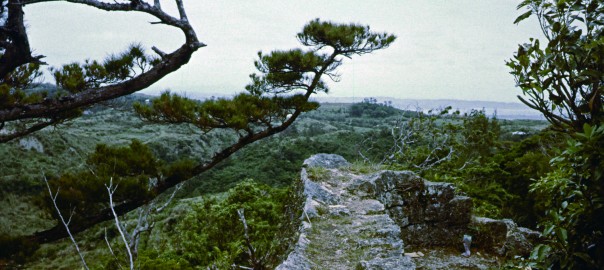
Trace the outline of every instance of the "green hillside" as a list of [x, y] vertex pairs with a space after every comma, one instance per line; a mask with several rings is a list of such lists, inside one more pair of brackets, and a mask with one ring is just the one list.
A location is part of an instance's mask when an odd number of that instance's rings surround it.
[[[211, 170], [189, 181], [175, 194], [175, 198], [164, 212], [152, 215], [154, 228], [141, 235], [138, 261], [143, 269], [186, 269], [199, 266], [236, 264], [249, 265], [250, 257], [242, 250], [245, 240], [236, 210], [243, 208], [254, 234], [254, 245], [266, 255], [262, 263], [274, 267], [289, 248], [294, 237], [296, 221], [290, 218], [299, 216], [291, 206], [296, 203], [294, 186], [304, 159], [315, 153], [336, 153], [355, 163], [354, 170], [367, 171], [385, 168], [414, 170], [430, 180], [455, 182], [462, 191], [474, 198], [478, 213], [486, 216], [513, 218], [525, 226], [534, 227], [540, 218], [536, 211], [540, 206], [525, 196], [530, 179], [537, 174], [548, 170], [549, 153], [543, 149], [559, 142], [542, 130], [548, 125], [541, 121], [491, 119], [480, 112], [463, 116], [450, 111], [425, 113], [399, 110], [386, 105], [365, 102], [357, 104], [324, 103], [318, 110], [305, 114], [285, 132], [248, 146]], [[98, 150], [97, 144], [103, 144], [110, 148], [128, 146], [134, 140], [146, 145], [161, 164], [170, 164], [184, 157], [195, 160], [203, 160], [235, 137], [231, 133], [212, 132], [200, 135], [187, 125], [145, 125], [131, 110], [132, 101], [144, 102], [148, 97], [135, 95], [86, 111], [82, 117], [55, 128], [47, 128], [23, 139], [0, 145], [1, 216], [0, 231], [4, 243], [11, 243], [11, 237], [30, 234], [56, 224], [44, 180], [45, 176], [51, 180], [67, 174], [80, 175], [92, 166], [89, 156]], [[112, 222], [105, 222], [76, 236], [91, 268], [104, 268], [126, 263], [118, 232]], [[71, 269], [79, 267], [80, 261], [69, 240], [65, 239], [42, 246], [33, 253], [23, 251], [0, 262], [9, 265], [24, 264], [27, 268], [51, 267], [55, 269]], [[448, 159], [435, 163], [444, 154], [426, 155], [426, 148], [449, 137], [441, 147], [451, 147], [455, 154]], [[411, 132], [408, 148], [401, 149], [394, 131], [406, 129]], [[132, 211], [123, 221], [131, 228], [137, 219], [137, 211]], [[105, 242], [105, 236], [118, 254], [112, 256]], [[426, 160], [434, 164], [420, 170], [419, 166]], [[10, 246], [3, 245], [3, 254], [10, 253]], [[158, 201], [166, 201], [170, 194], [164, 194]], [[481, 139], [486, 135], [493, 137], [489, 142]], [[227, 226], [232, 235], [223, 235]]]

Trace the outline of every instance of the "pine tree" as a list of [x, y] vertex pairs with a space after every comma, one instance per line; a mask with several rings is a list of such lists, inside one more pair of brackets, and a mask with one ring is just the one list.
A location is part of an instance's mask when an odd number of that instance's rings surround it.
[[109, 56], [103, 61], [87, 60], [82, 63], [71, 63], [51, 68], [58, 88], [53, 93], [28, 91], [41, 75], [40, 66], [47, 64], [42, 61], [44, 55], [33, 55], [25, 25], [25, 14], [22, 7], [52, 0], [2, 0], [0, 4], [0, 131], [0, 143], [21, 137], [51, 125], [56, 125], [80, 115], [82, 109], [100, 102], [127, 95], [146, 88], [186, 64], [194, 52], [205, 45], [198, 38], [187, 17], [182, 0], [174, 0], [180, 14], [176, 17], [168, 14], [161, 8], [160, 1], [156, 0], [151, 4], [138, 0], [105, 2], [96, 0], [66, 0], [67, 2], [86, 5], [106, 11], [121, 11], [146, 13], [158, 19], [160, 23], [180, 30], [185, 36], [183, 44], [173, 52], [166, 53], [155, 47], [151, 47], [156, 55], [146, 54], [142, 45], [133, 45], [122, 53]]
[[[106, 170], [103, 164], [110, 163], [109, 159], [128, 163], [110, 168], [130, 168], [118, 172], [112, 169], [111, 173], [129, 183], [118, 195], [121, 201], [113, 208], [118, 215], [122, 215], [146, 203], [174, 186], [210, 169], [247, 145], [285, 130], [303, 113], [318, 108], [318, 103], [309, 100], [314, 93], [329, 92], [324, 77], [336, 81], [339, 77], [337, 71], [344, 57], [349, 58], [386, 48], [396, 39], [393, 34], [372, 32], [369, 27], [356, 24], [341, 24], [315, 19], [304, 26], [297, 38], [305, 48], [259, 52], [255, 65], [258, 72], [250, 75], [251, 82], [245, 87], [245, 91], [231, 98], [220, 98], [203, 101], [194, 100], [166, 92], [148, 104], [135, 104], [135, 111], [143, 119], [149, 122], [174, 125], [189, 125], [197, 128], [200, 133], [221, 129], [235, 134], [235, 140], [207, 160], [197, 163], [185, 158], [172, 164], [154, 163], [153, 158], [136, 158], [132, 156], [146, 156], [145, 146], [135, 141], [127, 148], [99, 146], [96, 153], [88, 161], [88, 165], [100, 173]], [[58, 84], [67, 94], [62, 97], [53, 97], [27, 103], [22, 99], [0, 104], [0, 121], [20, 121], [40, 118], [61, 121], [76, 116], [75, 110], [102, 100], [133, 92], [142, 83], [140, 78], [162, 78], [157, 74], [177, 62], [179, 67], [186, 63], [192, 52], [203, 45], [195, 37], [191, 29], [181, 25], [184, 13], [181, 9], [181, 21], [164, 17], [156, 7], [140, 1], [132, 1], [127, 5], [116, 3], [103, 3], [92, 0], [75, 1], [108, 10], [134, 10], [147, 12], [186, 32], [186, 43], [174, 53], [168, 55], [154, 49], [161, 57], [155, 58], [144, 54], [141, 46], [133, 46], [124, 53], [110, 58], [103, 62], [89, 61], [79, 64], [70, 64], [54, 70], [54, 76]], [[83, 172], [75, 175], [64, 175], [50, 182], [58, 188], [73, 191], [72, 202], [81, 204], [80, 209], [70, 227], [72, 233], [80, 232], [94, 225], [111, 218], [110, 209], [100, 206], [94, 198], [103, 182], [81, 180], [99, 177]], [[31, 241], [44, 244], [67, 236], [61, 225], [50, 229], [25, 237]], [[143, 62], [143, 72], [133, 77], [124, 67]], [[145, 179], [153, 178], [157, 180], [146, 193], [140, 191], [149, 186]], [[8, 91], [5, 97], [12, 98], [14, 92]], [[30, 133], [31, 129], [24, 131], [14, 136]], [[131, 168], [143, 168], [136, 172]]]

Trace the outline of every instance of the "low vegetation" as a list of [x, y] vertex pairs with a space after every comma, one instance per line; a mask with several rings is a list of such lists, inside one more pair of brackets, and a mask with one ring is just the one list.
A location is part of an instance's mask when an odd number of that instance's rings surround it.
[[[464, 115], [449, 111], [428, 113], [403, 111], [391, 108], [392, 114], [383, 118], [376, 124], [375, 119], [367, 116], [350, 117], [350, 104], [325, 104], [316, 112], [306, 114], [288, 131], [245, 148], [212, 170], [193, 179], [177, 192], [175, 201], [168, 211], [154, 217], [156, 226], [144, 235], [141, 242], [138, 261], [142, 269], [158, 269], [164, 266], [177, 269], [200, 266], [251, 265], [255, 263], [273, 267], [290, 247], [284, 239], [293, 239], [295, 227], [291, 217], [296, 217], [292, 189], [304, 159], [313, 154], [322, 152], [339, 154], [354, 162], [350, 169], [369, 172], [381, 169], [411, 169], [432, 180], [457, 182], [463, 192], [475, 197], [479, 214], [495, 217], [510, 217], [523, 221], [524, 225], [534, 227], [541, 216], [537, 213], [544, 207], [527, 198], [526, 189], [536, 174], [551, 170], [548, 161], [551, 153], [542, 152], [563, 140], [542, 129], [544, 122], [502, 121], [487, 117], [480, 110]], [[187, 148], [187, 140], [212, 141], [214, 145], [231, 137], [217, 132], [198, 137], [185, 136], [190, 130], [185, 126], [169, 129], [158, 128], [155, 132], [142, 132], [135, 127], [140, 120], [127, 110], [130, 102], [116, 103], [110, 109], [98, 109], [59, 131], [45, 130], [33, 137], [44, 144], [44, 153], [25, 149], [16, 140], [0, 150], [21, 154], [22, 166], [38, 161], [40, 172], [15, 176], [23, 167], [11, 167], [10, 159], [1, 159], [4, 173], [2, 180], [12, 185], [2, 191], [7, 196], [30, 195], [29, 204], [47, 210], [30, 218], [41, 221], [18, 227], [2, 232], [9, 236], [27, 234], [35, 223], [39, 230], [46, 228], [54, 215], [43, 187], [42, 172], [54, 179], [56, 187], [63, 186], [61, 196], [71, 194], [66, 184], [71, 179], [122, 177], [120, 190], [128, 189], [128, 178], [136, 182], [144, 170], [145, 179], [168, 174], [171, 166], [187, 166], [186, 160], [177, 162], [171, 158], [177, 156], [174, 152], [189, 151], [202, 159], [207, 150]], [[102, 227], [96, 227], [77, 237], [83, 244], [87, 259], [103, 267], [125, 262], [123, 256], [112, 257], [103, 241]], [[79, 264], [76, 253], [68, 251], [74, 259], [65, 261], [58, 253], [70, 250], [67, 241], [49, 245], [30, 255], [36, 249], [11, 257], [35, 266], [52, 258], [65, 263], [53, 263], [59, 268], [72, 268]], [[431, 166], [425, 166], [430, 143], [440, 142], [444, 134], [451, 137], [445, 145], [453, 150], [449, 158]], [[401, 151], [393, 130], [401, 129], [402, 125], [415, 126], [414, 143]], [[74, 200], [61, 199], [65, 213], [83, 197], [99, 197], [101, 204], [107, 193], [102, 191], [104, 181], [100, 181], [97, 190], [87, 195], [79, 193], [68, 196]], [[106, 143], [96, 146], [90, 143], [97, 138], [82, 135], [82, 129], [103, 131], [120, 126], [125, 133], [106, 133], [97, 140]], [[250, 243], [258, 252], [253, 259], [246, 250], [246, 242], [241, 219], [236, 212], [242, 210], [248, 226]], [[113, 224], [104, 224], [115, 247], [120, 246]], [[73, 155], [89, 156], [86, 163], [73, 162]], [[7, 216], [14, 203], [10, 200], [2, 202]], [[511, 133], [521, 129], [528, 133], [522, 140]], [[449, 155], [435, 152], [431, 162]], [[133, 223], [135, 217], [129, 214], [124, 222]], [[230, 235], [224, 235], [222, 228], [230, 227]], [[169, 148], [176, 142], [185, 148]], [[321, 177], [321, 171], [311, 173], [313, 177]], [[89, 123], [80, 126], [77, 121]], [[473, 147], [467, 147], [470, 138]], [[371, 104], [364, 107], [385, 105]], [[33, 215], [24, 211], [21, 215]], [[132, 98], [144, 100], [143, 96]]]

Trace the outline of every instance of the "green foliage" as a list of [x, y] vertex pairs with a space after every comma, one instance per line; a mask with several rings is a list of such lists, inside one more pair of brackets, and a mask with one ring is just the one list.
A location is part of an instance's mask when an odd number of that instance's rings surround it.
[[309, 179], [310, 179], [316, 182], [322, 182], [328, 180], [330, 176], [330, 174], [328, 170], [322, 167], [312, 167], [307, 169]]
[[546, 40], [543, 45], [538, 39], [531, 38], [529, 43], [521, 45], [513, 58], [507, 64], [526, 98], [518, 97], [527, 105], [543, 113], [546, 118], [560, 130], [571, 129], [578, 132], [582, 130], [583, 124], [601, 125], [604, 119], [604, 93], [601, 89], [604, 79], [604, 57], [604, 19], [601, 15], [604, 11], [604, 3], [600, 1], [581, 1], [525, 0], [517, 8], [528, 10], [517, 18], [517, 23], [533, 15], [537, 17]]
[[401, 120], [395, 126], [372, 133], [371, 142], [366, 148], [372, 149], [384, 144], [391, 145], [389, 149], [382, 150], [385, 154], [382, 159], [387, 166], [396, 169], [412, 170], [431, 180], [451, 182], [456, 184], [459, 190], [473, 199], [476, 215], [498, 218], [513, 218], [524, 226], [533, 227], [542, 216], [537, 213], [539, 206], [527, 192], [531, 180], [551, 170], [548, 161], [553, 155], [553, 150], [560, 138], [549, 136], [550, 133], [539, 134], [519, 142], [501, 141], [500, 120], [486, 117], [483, 111], [474, 110], [462, 116], [457, 112], [449, 113], [450, 107], [439, 112], [427, 114], [420, 112]]
[[161, 270], [165, 269], [182, 270], [195, 269], [190, 266], [189, 262], [183, 258], [174, 254], [170, 254], [165, 252], [159, 252], [155, 250], [147, 250], [139, 254], [137, 263], [140, 267], [141, 270]]
[[143, 118], [151, 122], [180, 124], [191, 123], [205, 132], [218, 128], [249, 131], [256, 126], [264, 126], [269, 125], [276, 121], [286, 121], [288, 116], [294, 109], [303, 112], [318, 108], [318, 102], [308, 102], [302, 95], [293, 95], [285, 97], [278, 96], [266, 97], [256, 94], [241, 93], [231, 99], [221, 98], [208, 100], [201, 102], [182, 97], [165, 91], [159, 98], [153, 100], [152, 105], [148, 106], [138, 103], [134, 105], [136, 112]]
[[[160, 164], [149, 149], [139, 141], [135, 140], [127, 147], [112, 147], [102, 144], [98, 145], [95, 152], [89, 157], [86, 163], [87, 169], [76, 173], [67, 173], [48, 181], [53, 191], [60, 191], [58, 205], [63, 213], [73, 213], [76, 220], [95, 213], [107, 207], [108, 195], [105, 186], [111, 178], [118, 187], [114, 201], [125, 201], [149, 196], [150, 178], [160, 178]], [[50, 212], [57, 215], [50, 204], [50, 200], [44, 200]], [[43, 197], [48, 196], [47, 192], [43, 192]]]
[[376, 102], [365, 101], [361, 103], [354, 103], [350, 108], [349, 113], [351, 117], [360, 117], [379, 118], [383, 118], [400, 114], [400, 110], [394, 108], [390, 106], [386, 102], [383, 104], [379, 104]]
[[551, 161], [558, 168], [531, 185], [531, 190], [545, 203], [547, 218], [541, 223], [543, 234], [547, 240], [546, 244], [536, 247], [531, 256], [542, 268], [557, 267], [565, 269], [599, 269], [604, 263], [604, 193], [604, 127], [592, 127], [585, 124], [583, 133], [577, 133], [575, 138], [568, 141], [568, 145], [564, 152]]
[[314, 82], [315, 78], [314, 73], [318, 70], [325, 66], [327, 71], [331, 72], [335, 70], [339, 64], [331, 64], [331, 66], [326, 66], [329, 64], [328, 55], [318, 54], [313, 51], [308, 51], [304, 52], [300, 48], [287, 51], [272, 51], [269, 55], [265, 55], [260, 52], [258, 54], [259, 60], [255, 61], [255, 65], [258, 70], [267, 75], [263, 76], [259, 76], [255, 74], [249, 75], [253, 82], [245, 88], [251, 93], [255, 94], [288, 92], [294, 90], [300, 89], [304, 90], [309, 88], [314, 84], [316, 88], [313, 92], [327, 92], [328, 90], [325, 84], [321, 81]]
[[273, 189], [267, 186], [258, 184], [250, 180], [242, 182], [228, 192], [224, 200], [208, 199], [202, 203], [195, 206], [177, 226], [177, 230], [182, 232], [179, 238], [177, 250], [180, 257], [185, 259], [193, 266], [209, 267], [213, 265], [220, 269], [227, 269], [233, 264], [245, 266], [249, 266], [251, 258], [246, 250], [243, 226], [237, 214], [237, 209], [243, 209], [248, 226], [251, 244], [262, 259], [263, 268], [271, 268], [276, 266], [279, 257], [284, 251], [283, 247], [279, 247], [281, 232], [290, 219], [285, 214], [285, 202], [287, 198], [287, 190]]
[[507, 173], [506, 178], [500, 178], [503, 187], [507, 190], [514, 194], [517, 198], [508, 202], [503, 211], [504, 216], [513, 217], [515, 221], [523, 226], [530, 227], [534, 227], [543, 217], [543, 212], [546, 207], [533, 195], [529, 193], [529, 186], [536, 179], [554, 170], [549, 161], [558, 154], [558, 149], [563, 146], [567, 136], [548, 130], [544, 130], [521, 141], [513, 143], [506, 143], [495, 157], [495, 159]]
[[137, 140], [133, 140], [128, 147], [111, 147], [104, 144], [97, 145], [95, 152], [89, 156], [87, 163], [94, 168], [94, 170], [97, 174], [106, 175], [119, 175], [130, 176], [143, 175], [147, 174], [153, 176], [157, 175], [157, 169], [159, 166], [159, 162], [154, 156], [150, 149]]
[[6, 235], [0, 234], [0, 258], [9, 258], [19, 263], [23, 263], [27, 258], [29, 256], [39, 248], [39, 244], [25, 239], [12, 237]]
[[105, 59], [102, 63], [96, 60], [85, 60], [83, 64], [75, 63], [67, 64], [57, 69], [51, 68], [55, 80], [57, 85], [71, 93], [76, 93], [84, 90], [88, 88], [97, 88], [104, 85], [120, 82], [131, 78], [137, 75], [137, 72], [145, 72], [158, 62], [159, 60], [153, 56], [145, 55], [144, 50], [140, 44], [133, 44], [123, 53], [116, 55], [111, 55]]
[[[152, 186], [165, 177], [174, 177], [181, 179], [188, 177], [188, 173], [195, 164], [191, 161], [184, 159], [167, 165], [157, 159], [149, 147], [136, 140], [132, 140], [129, 146], [110, 146], [103, 144], [97, 145], [96, 151], [88, 157], [85, 170], [64, 174], [50, 180], [49, 183], [53, 192], [60, 191], [57, 203], [62, 213], [73, 213], [75, 221], [85, 218], [107, 208], [108, 196], [106, 188], [111, 178], [117, 187], [113, 201], [120, 202], [149, 199], [153, 197]], [[57, 214], [51, 204], [51, 200], [44, 199], [45, 206], [55, 217]], [[47, 191], [44, 191], [42, 197], [48, 197]]]
[[[337, 77], [336, 70], [341, 64], [341, 56], [349, 57], [354, 54], [364, 54], [388, 47], [394, 40], [394, 36], [387, 34], [377, 34], [370, 31], [369, 27], [352, 24], [338, 24], [330, 22], [322, 22], [317, 19], [308, 23], [297, 37], [303, 45], [311, 47], [310, 50], [295, 49], [287, 50], [275, 50], [268, 54], [258, 53], [259, 59], [254, 63], [258, 72], [250, 75], [251, 82], [245, 88], [247, 92], [239, 94], [231, 99], [220, 98], [199, 102], [166, 93], [154, 100], [151, 107], [139, 104], [134, 107], [142, 118], [150, 121], [177, 124], [187, 123], [192, 124], [205, 132], [218, 128], [223, 128], [247, 132], [250, 137], [258, 127], [270, 130], [279, 125], [285, 128], [302, 112], [307, 112], [318, 108], [318, 104], [308, 100], [311, 95], [318, 92], [328, 92], [327, 87], [321, 78], [324, 74], [335, 80]], [[332, 51], [322, 52], [323, 47], [331, 47]]]
[[11, 107], [18, 104], [38, 102], [42, 101], [49, 93], [43, 92], [39, 92], [25, 91], [36, 85], [37, 82], [42, 75], [39, 64], [27, 64], [19, 67], [12, 72], [8, 73], [7, 75], [0, 84], [0, 107]]
[[304, 159], [316, 153], [333, 153], [341, 155], [350, 160], [355, 160], [358, 156], [356, 151], [363, 138], [362, 134], [346, 131], [335, 131], [312, 137], [306, 137], [306, 131], [299, 134], [291, 134], [287, 136], [279, 136], [268, 139], [260, 143], [252, 144], [217, 166], [213, 169], [203, 174], [197, 179], [192, 180], [192, 185], [196, 187], [194, 194], [204, 194], [210, 192], [222, 192], [232, 187], [243, 178], [252, 176], [260, 182], [275, 187], [287, 187], [297, 178]]
[[30, 88], [38, 83], [43, 74], [40, 70], [40, 64], [34, 63], [30, 63], [25, 65], [20, 66], [16, 69], [10, 73], [3, 79], [3, 83], [9, 86], [14, 89], [26, 89]]
[[327, 46], [331, 47], [344, 56], [349, 57], [355, 54], [360, 54], [369, 53], [375, 50], [386, 48], [397, 38], [394, 35], [386, 33], [375, 33], [370, 31], [370, 27], [356, 24], [338, 24], [331, 22], [322, 22], [317, 18], [306, 25], [301, 32], [297, 36], [301, 43], [305, 45], [320, 48]]
[[[450, 107], [436, 113], [428, 113], [418, 112], [415, 116], [406, 120], [402, 119], [390, 128], [381, 130], [379, 136], [390, 137], [390, 141], [394, 142], [390, 150], [386, 152], [384, 160], [389, 164], [398, 167], [415, 171], [421, 173], [434, 167], [445, 161], [450, 161], [453, 157], [453, 146], [461, 144], [456, 142], [462, 139], [459, 135], [459, 126], [451, 122], [443, 122], [444, 117], [448, 117]], [[456, 117], [456, 113], [450, 117]]]
[[461, 154], [465, 159], [476, 159], [482, 161], [487, 159], [493, 156], [494, 152], [499, 145], [500, 131], [499, 123], [495, 117], [489, 119], [484, 113], [484, 111], [472, 110], [463, 120], [460, 131], [460, 135], [463, 140], [459, 143]]
[[561, 154], [551, 161], [556, 170], [542, 177], [531, 186], [531, 191], [538, 195], [546, 211], [546, 218], [541, 222], [547, 242], [536, 247], [531, 255], [532, 263], [542, 268], [585, 269], [602, 269], [604, 265], [604, 237], [602, 232], [604, 216], [603, 168], [604, 162], [604, 130], [602, 126], [604, 119], [604, 94], [601, 89], [603, 83], [604, 25], [604, 3], [600, 1], [565, 1], [525, 0], [517, 7], [529, 10], [518, 17], [517, 23], [535, 14], [548, 43], [543, 49], [538, 39], [532, 39], [530, 44], [521, 45], [513, 59], [507, 63], [528, 100], [520, 98], [524, 103], [541, 112], [557, 130], [569, 133], [571, 138]]

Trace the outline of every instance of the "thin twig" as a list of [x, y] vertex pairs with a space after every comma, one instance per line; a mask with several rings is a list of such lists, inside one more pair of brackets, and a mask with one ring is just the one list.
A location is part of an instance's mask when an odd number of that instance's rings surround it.
[[110, 252], [110, 253], [114, 258], [118, 265], [120, 269], [122, 268], [121, 264], [120, 264], [118, 259], [114, 252], [110, 243], [107, 236], [107, 230], [108, 229], [104, 228], [104, 238]]
[[56, 202], [59, 193], [59, 189], [57, 189], [57, 191], [55, 195], [53, 197], [53, 193], [47, 179], [45, 175], [43, 173], [43, 178], [48, 190], [51, 199], [53, 203], [55, 209], [70, 238], [78, 254], [85, 269], [89, 269], [85, 260], [84, 256], [81, 252], [78, 245], [73, 236], [69, 228], [69, 224], [73, 215], [72, 211], [70, 216], [69, 221], [66, 222], [63, 217], [59, 208]]
[[124, 232], [120, 224], [121, 224], [115, 211], [114, 206], [113, 199], [113, 195], [116, 189], [117, 189], [117, 185], [114, 187], [112, 182], [113, 178], [111, 176], [109, 185], [105, 184], [109, 197], [110, 208], [112, 213], [113, 214], [116, 226], [120, 234], [123, 241], [129, 257], [130, 267], [131, 270], [135, 269], [134, 268], [134, 265], [132, 253], [129, 245], [127, 240], [126, 239]]

